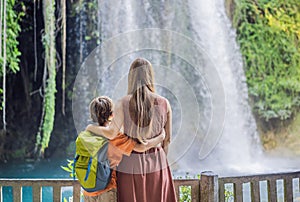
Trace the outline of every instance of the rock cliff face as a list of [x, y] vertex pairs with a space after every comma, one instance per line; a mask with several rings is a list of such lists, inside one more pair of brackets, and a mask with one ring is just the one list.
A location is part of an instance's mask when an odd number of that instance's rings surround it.
[[225, 0], [225, 9], [226, 13], [230, 20], [234, 19], [233, 18], [234, 10], [235, 6], [235, 2], [234, 1], [236, 0]]

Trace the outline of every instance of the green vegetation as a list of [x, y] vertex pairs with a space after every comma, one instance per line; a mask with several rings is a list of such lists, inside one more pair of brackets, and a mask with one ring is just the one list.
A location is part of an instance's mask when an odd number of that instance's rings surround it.
[[0, 75], [2, 78], [2, 90], [0, 87], [1, 103], [0, 108], [3, 114], [2, 119], [3, 117], [3, 128], [5, 132], [6, 130], [6, 78], [6, 74], [11, 72], [16, 73], [19, 69], [19, 57], [21, 54], [17, 47], [19, 43], [18, 44], [17, 38], [21, 29], [19, 23], [20, 18], [25, 14], [22, 12], [17, 13], [14, 9], [15, 4], [15, 0], [9, 0], [1, 1], [0, 6], [0, 36], [1, 34], [0, 41], [0, 67], [1, 71]]
[[249, 93], [253, 99], [256, 113], [267, 121], [271, 119], [280, 120], [285, 120], [291, 118], [299, 108], [300, 104], [300, 49], [299, 45], [300, 33], [300, 0], [288, 0], [284, 1], [278, 0], [235, 0], [235, 6], [233, 18], [233, 23], [237, 30], [237, 37], [244, 60]]
[[234, 200], [234, 195], [233, 191], [232, 191], [225, 189], [224, 196], [225, 194], [225, 202], [235, 201]]
[[179, 186], [180, 198], [179, 202], [180, 201], [181, 202], [191, 202], [191, 186]]
[[88, 2], [86, 1], [80, 0], [73, 4], [72, 3], [71, 11], [71, 15], [74, 16], [79, 14], [81, 15], [85, 15], [89, 16], [89, 23], [84, 27], [85, 31], [84, 30], [85, 34], [84, 39], [79, 39], [87, 42], [94, 43], [98, 45], [100, 44], [100, 34], [98, 24], [99, 23], [98, 18], [99, 17], [98, 10], [99, 4], [98, 6], [99, 1], [97, 0], [92, 0]]
[[[192, 200], [192, 196], [191, 198], [192, 191], [191, 186], [179, 186], [179, 194], [180, 196], [179, 201], [182, 202], [191, 202]], [[186, 172], [185, 176], [183, 177], [181, 176], [176, 178], [179, 179], [200, 179], [200, 174], [197, 174], [197, 176], [192, 176], [188, 173], [190, 172]]]
[[62, 169], [70, 174], [70, 177], [74, 177], [74, 174], [76, 176], [75, 172], [73, 175], [74, 165], [74, 160], [71, 160], [67, 159], [67, 166], [61, 166]]
[[[23, 15], [24, 17], [24, 13], [22, 12], [17, 13], [14, 9], [14, 6], [16, 2], [15, 0], [7, 0], [6, 3], [6, 19], [3, 19], [2, 18], [3, 22], [0, 23], [3, 27], [3, 24], [4, 20], [6, 21], [6, 30], [2, 29], [1, 38], [2, 42], [2, 46], [0, 42], [1, 48], [1, 53], [4, 54], [3, 45], [3, 41], [4, 31], [6, 31], [6, 63], [9, 68], [8, 71], [15, 73], [19, 70], [19, 57], [21, 54], [19, 50], [18, 49], [18, 45], [19, 43], [17, 39], [21, 30], [19, 23], [20, 20]], [[0, 61], [0, 68], [2, 68], [3, 63], [3, 57], [1, 54]], [[2, 75], [2, 69], [1, 70], [1, 77]]]
[[44, 101], [43, 118], [42, 127], [43, 135], [41, 138], [41, 129], [38, 133], [36, 139], [36, 149], [39, 149], [41, 155], [43, 155], [44, 151], [48, 146], [50, 139], [51, 133], [53, 129], [55, 113], [55, 104], [56, 82], [56, 59], [55, 36], [55, 0], [45, 0], [44, 3], [45, 11], [44, 9], [45, 32], [43, 38], [43, 42], [45, 49], [45, 67], [47, 68], [49, 76], [47, 82], [45, 92]]

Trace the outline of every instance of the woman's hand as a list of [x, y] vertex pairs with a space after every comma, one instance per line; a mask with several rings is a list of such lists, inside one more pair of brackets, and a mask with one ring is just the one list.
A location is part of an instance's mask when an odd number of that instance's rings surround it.
[[164, 141], [166, 135], [165, 130], [161, 130], [163, 131], [157, 136], [153, 138], [149, 139], [143, 141], [143, 144], [147, 146], [148, 149], [149, 147], [149, 149], [153, 147], [159, 146], [161, 143], [162, 142]]
[[159, 146], [161, 146], [161, 143], [164, 141], [165, 137], [166, 133], [165, 135], [165, 130], [161, 130], [163, 131], [157, 136], [153, 138], [149, 139], [147, 139], [143, 141], [142, 142], [135, 145], [134, 150], [135, 151], [140, 152], [144, 152], [150, 149], [151, 148]]

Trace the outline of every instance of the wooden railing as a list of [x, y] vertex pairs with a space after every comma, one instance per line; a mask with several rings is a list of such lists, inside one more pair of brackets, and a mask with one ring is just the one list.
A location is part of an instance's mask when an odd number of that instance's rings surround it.
[[233, 185], [233, 193], [234, 201], [237, 202], [243, 201], [243, 184], [249, 183], [250, 187], [250, 196], [252, 202], [257, 202], [261, 201], [260, 194], [261, 187], [260, 186], [260, 182], [267, 182], [267, 197], [269, 202], [277, 202], [277, 181], [282, 179], [283, 183], [283, 196], [285, 202], [294, 202], [293, 194], [294, 195], [293, 179], [299, 179], [300, 175], [300, 172], [293, 172], [291, 173], [265, 174], [261, 175], [244, 176], [236, 177], [227, 177], [219, 178], [218, 183], [219, 181], [219, 202], [225, 202], [225, 196], [224, 194], [225, 190], [225, 184], [229, 184]]
[[73, 188], [73, 201], [75, 202], [79, 202], [80, 200], [80, 196], [81, 188], [79, 183], [77, 180], [61, 179], [0, 179], [0, 201], [2, 202], [2, 187], [7, 186], [11, 186], [13, 189], [13, 201], [16, 202], [21, 202], [22, 200], [22, 187], [28, 186], [32, 187], [32, 190], [33, 202], [38, 202], [42, 201], [41, 199], [42, 195], [41, 193], [42, 187], [52, 187], [53, 189], [53, 200], [54, 202], [58, 202], [62, 201], [61, 196], [62, 196], [61, 189], [63, 187], [72, 186]]
[[[300, 172], [272, 174], [232, 177], [219, 177], [211, 172], [203, 172], [200, 179], [188, 179], [184, 180], [180, 179], [175, 179], [174, 182], [178, 200], [181, 197], [180, 188], [182, 186], [190, 187], [190, 202], [219, 202], [225, 202], [225, 185], [230, 183], [233, 187], [232, 197], [235, 202], [243, 202], [243, 184], [247, 183], [250, 184], [251, 200], [253, 202], [261, 201], [260, 194], [260, 182], [265, 181], [267, 182], [268, 202], [277, 202], [277, 180], [283, 180], [284, 188], [284, 202], [293, 202], [293, 179], [300, 179]], [[62, 201], [62, 187], [73, 187], [73, 202], [80, 202], [80, 194], [81, 190], [80, 185], [77, 180], [61, 179], [0, 179], [0, 201], [2, 201], [2, 187], [9, 186], [13, 188], [13, 201], [17, 202], [22, 201], [22, 187], [27, 186], [32, 187], [33, 202], [37, 202], [41, 201], [41, 189], [46, 186], [52, 187], [53, 191], [53, 201], [57, 202]]]

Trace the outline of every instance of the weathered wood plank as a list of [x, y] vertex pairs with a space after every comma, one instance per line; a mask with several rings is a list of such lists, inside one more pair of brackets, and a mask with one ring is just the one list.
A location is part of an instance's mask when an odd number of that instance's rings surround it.
[[3, 201], [2, 196], [2, 186], [0, 186], [0, 202], [2, 202]]
[[199, 184], [199, 180], [197, 179], [175, 179], [174, 181], [174, 185], [178, 184], [176, 185], [180, 186], [198, 186]]
[[192, 185], [191, 188], [191, 196], [192, 202], [199, 202], [200, 198], [200, 184], [198, 180], [198, 183], [196, 185]]
[[21, 202], [22, 200], [22, 187], [19, 185], [15, 186], [13, 188], [13, 201], [16, 202]]
[[277, 188], [276, 179], [271, 179], [273, 180], [268, 180], [268, 201], [271, 202], [277, 202]]
[[41, 200], [41, 196], [42, 190], [40, 185], [39, 184], [35, 184], [32, 186], [32, 190], [33, 202], [40, 202]]
[[293, 178], [288, 177], [284, 179], [284, 200], [285, 202], [289, 202], [293, 201], [293, 184], [292, 182]]
[[251, 202], [259, 202], [260, 200], [260, 190], [259, 181], [252, 181], [251, 184]]
[[245, 183], [253, 181], [261, 181], [279, 179], [283, 179], [287, 177], [287, 176], [293, 178], [299, 178], [300, 176], [300, 172], [298, 171], [299, 172], [281, 173], [264, 174], [256, 175], [241, 176], [233, 177], [222, 177], [218, 179], [225, 183], [233, 183], [240, 182]]
[[234, 201], [237, 202], [242, 202], [243, 200], [243, 184], [241, 183], [234, 183]]
[[79, 183], [77, 182], [79, 181], [75, 181], [74, 183], [73, 181], [73, 202], [80, 202], [80, 197], [81, 187]]
[[214, 202], [218, 201], [219, 196], [218, 195], [218, 176], [214, 174], [211, 172], [203, 172], [201, 173], [200, 186], [200, 201], [210, 202]]
[[[53, 186], [57, 184], [58, 183], [62, 186], [72, 186], [74, 181], [70, 179], [0, 179], [0, 186], [14, 186], [18, 185], [25, 186], [31, 186], [34, 184], [42, 184], [42, 186]], [[76, 180], [75, 182], [77, 182]]]
[[56, 202], [60, 202], [61, 200], [61, 186], [59, 185], [55, 185], [57, 186], [53, 186], [53, 201]]
[[198, 179], [182, 179], [178, 180], [174, 180], [174, 185], [178, 201], [180, 197], [180, 186], [190, 186], [191, 188], [191, 198], [192, 202], [197, 202], [199, 201], [200, 189], [200, 184]]
[[[177, 195], [179, 196], [179, 186], [191, 186], [191, 193], [192, 201], [199, 201], [199, 197], [203, 201], [208, 202], [220, 200], [220, 202], [225, 201], [224, 191], [225, 189], [223, 184], [230, 183], [236, 184], [235, 193], [241, 192], [240, 196], [235, 197], [237, 201], [242, 200], [243, 196], [242, 195], [243, 183], [247, 183], [251, 182], [251, 198], [253, 202], [260, 201], [259, 185], [259, 181], [268, 181], [268, 200], [272, 202], [277, 202], [277, 193], [276, 180], [280, 179], [284, 179], [284, 183], [285, 201], [289, 201], [293, 200], [293, 178], [300, 179], [300, 172], [286, 173], [269, 174], [245, 176], [227, 177], [218, 178], [218, 176], [207, 172], [201, 174], [201, 180], [194, 179], [192, 180], [174, 180]], [[19, 192], [16, 187], [29, 186], [33, 188], [34, 201], [41, 202], [41, 186], [48, 186], [53, 187], [53, 195], [54, 200], [60, 197], [59, 191], [54, 191], [56, 190], [55, 186], [59, 185], [60, 187], [67, 186], [73, 186], [73, 201], [80, 202], [80, 194], [81, 188], [79, 182], [68, 179], [0, 179], [0, 202], [3, 197], [1, 190], [3, 186], [12, 186], [14, 191], [19, 193], [20, 197], [21, 187]], [[299, 187], [300, 189], [300, 182]]]
[[178, 201], [180, 198], [180, 182], [178, 181], [174, 181], [175, 190]]
[[224, 183], [220, 181], [219, 182], [219, 201], [221, 202], [225, 202], [225, 190]]

